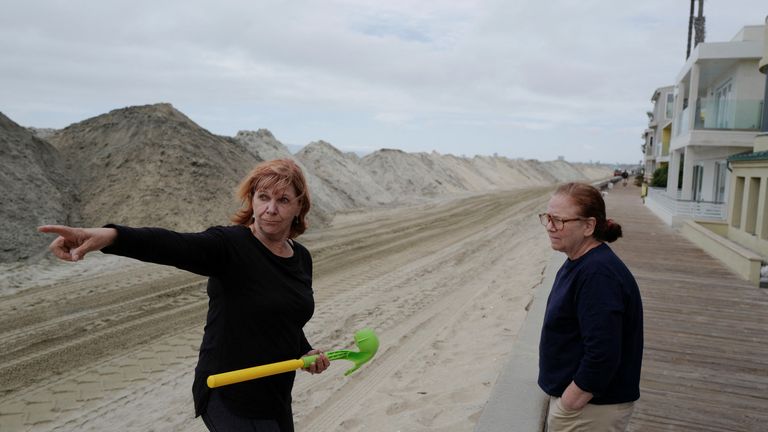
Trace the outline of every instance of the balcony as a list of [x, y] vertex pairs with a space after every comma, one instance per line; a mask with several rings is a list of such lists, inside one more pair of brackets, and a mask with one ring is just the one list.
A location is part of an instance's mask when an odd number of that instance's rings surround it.
[[[696, 102], [693, 129], [698, 130], [723, 131], [760, 131], [762, 124], [763, 100], [751, 99], [700, 98]], [[690, 125], [690, 106], [676, 115], [674, 127], [674, 136], [679, 136], [688, 132]]]
[[751, 131], [760, 131], [763, 108], [763, 100], [746, 100], [742, 99], [730, 100], [725, 100], [713, 98], [705, 98], [697, 100], [697, 113], [695, 119], [694, 129], [707, 129], [728, 130]]

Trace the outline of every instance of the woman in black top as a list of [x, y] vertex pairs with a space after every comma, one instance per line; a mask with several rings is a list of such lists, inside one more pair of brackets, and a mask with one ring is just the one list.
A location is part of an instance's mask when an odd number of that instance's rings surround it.
[[606, 217], [605, 204], [600, 192], [589, 184], [569, 183], [560, 186], [548, 203], [547, 212], [538, 216], [546, 229], [553, 249], [565, 253], [567, 258], [557, 273], [548, 299], [540, 340], [538, 385], [551, 397], [547, 423], [547, 431], [583, 431], [596, 432], [625, 430], [640, 394], [639, 387], [643, 347], [643, 312], [639, 288], [631, 272], [607, 244], [622, 236], [621, 225]]
[[208, 277], [209, 309], [193, 386], [196, 415], [201, 415], [209, 430], [292, 431], [291, 391], [295, 373], [286, 373], [210, 390], [205, 379], [213, 374], [315, 354], [319, 354], [318, 360], [307, 371], [318, 374], [328, 368], [329, 360], [321, 351], [312, 349], [303, 332], [303, 327], [314, 312], [311, 253], [294, 239], [305, 231], [310, 199], [303, 173], [293, 161], [286, 159], [260, 163], [241, 183], [237, 194], [244, 204], [232, 219], [237, 225], [212, 227], [201, 233], [180, 233], [159, 228], [133, 228], [111, 225], [100, 228], [75, 228], [51, 225], [39, 227], [39, 231], [59, 234], [49, 248], [59, 259], [77, 261], [93, 250], [135, 258], [143, 261], [175, 266]]

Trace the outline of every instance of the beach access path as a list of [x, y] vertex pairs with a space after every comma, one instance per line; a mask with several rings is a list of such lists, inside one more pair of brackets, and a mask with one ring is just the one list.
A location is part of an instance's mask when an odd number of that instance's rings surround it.
[[[635, 275], [643, 297], [645, 345], [641, 383], [641, 396], [630, 424], [629, 431], [765, 431], [768, 424], [768, 289], [757, 288], [739, 277], [663, 222], [643, 205], [637, 186], [622, 187], [617, 184], [606, 196], [607, 214], [623, 226], [624, 237], [610, 245]], [[535, 393], [537, 347], [544, 306], [555, 268], [548, 268], [547, 276], [537, 295], [508, 365], [496, 384], [476, 431], [509, 430], [543, 431], [543, 414], [546, 408], [546, 399]], [[565, 257], [559, 254], [552, 257], [550, 266], [559, 267]], [[531, 400], [539, 405], [523, 412], [514, 408], [515, 404], [531, 407]], [[526, 377], [520, 369], [528, 369]]]

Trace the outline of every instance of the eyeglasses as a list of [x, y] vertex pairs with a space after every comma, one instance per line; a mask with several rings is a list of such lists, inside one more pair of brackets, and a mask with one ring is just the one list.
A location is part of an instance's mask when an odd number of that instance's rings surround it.
[[546, 227], [550, 222], [555, 229], [558, 231], [563, 230], [566, 222], [581, 220], [586, 220], [589, 218], [583, 218], [579, 217], [577, 218], [573, 218], [563, 219], [552, 216], [547, 213], [538, 214], [541, 224]]

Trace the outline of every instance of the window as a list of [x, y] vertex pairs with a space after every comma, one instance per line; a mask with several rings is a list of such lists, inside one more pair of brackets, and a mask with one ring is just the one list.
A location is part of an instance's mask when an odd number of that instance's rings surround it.
[[692, 197], [693, 201], [701, 201], [702, 195], [702, 191], [703, 175], [704, 167], [701, 165], [695, 165], [693, 168], [693, 176], [692, 193]]
[[[768, 240], [768, 212], [768, 200], [763, 200], [763, 204], [762, 213], [764, 215], [762, 219], [762, 225], [760, 231], [760, 238], [764, 240]], [[765, 198], [768, 193], [768, 188], [764, 188], [761, 192], [764, 198]], [[761, 181], [765, 182], [767, 179], [762, 177]]]
[[667, 94], [666, 103], [665, 118], [668, 119], [672, 119], [674, 110], [674, 95], [673, 93], [669, 93]]
[[717, 203], [725, 203], [725, 193], [727, 185], [727, 181], [726, 177], [727, 173], [727, 166], [725, 161], [719, 161], [715, 163], [715, 182], [713, 194], [713, 201]]
[[735, 228], [741, 228], [741, 221], [743, 201], [744, 196], [745, 177], [737, 176], [735, 183], [735, 190], [734, 195], [732, 198], [731, 225]]
[[728, 129], [732, 127], [731, 123], [731, 119], [733, 111], [732, 96], [732, 84], [729, 80], [715, 91], [715, 117], [716, 115], [715, 127], [719, 129]]
[[761, 178], [751, 177], [749, 180], [749, 186], [747, 198], [746, 219], [746, 223], [744, 229], [747, 232], [751, 234], [756, 234], [756, 227], [759, 193]]

